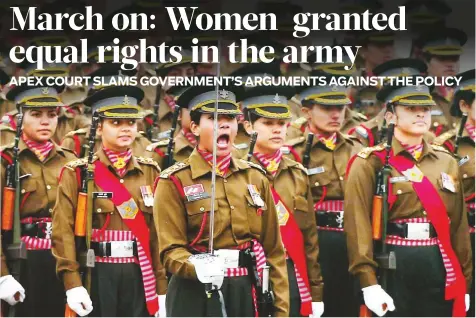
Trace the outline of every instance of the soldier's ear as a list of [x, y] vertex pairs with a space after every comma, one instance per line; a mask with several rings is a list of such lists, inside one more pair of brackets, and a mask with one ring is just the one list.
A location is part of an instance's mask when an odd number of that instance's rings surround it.
[[190, 131], [197, 137], [201, 136], [200, 135], [200, 129], [199, 125], [198, 125], [193, 121], [191, 121], [190, 126]]
[[389, 111], [387, 111], [384, 116], [386, 121], [386, 123], [391, 123], [396, 124], [397, 118], [396, 114], [393, 113]]
[[466, 114], [470, 113], [471, 109], [471, 105], [468, 105], [468, 103], [462, 99], [459, 102], [459, 106], [462, 113], [466, 113]]
[[99, 122], [97, 125], [97, 134], [98, 136], [102, 136], [102, 122]]
[[312, 119], [311, 118], [311, 108], [307, 107], [302, 107], [301, 109], [303, 113], [305, 118], [308, 120]]
[[244, 126], [246, 132], [250, 135], [254, 132], [253, 129], [252, 125], [250, 121], [245, 120], [243, 123], [243, 127]]

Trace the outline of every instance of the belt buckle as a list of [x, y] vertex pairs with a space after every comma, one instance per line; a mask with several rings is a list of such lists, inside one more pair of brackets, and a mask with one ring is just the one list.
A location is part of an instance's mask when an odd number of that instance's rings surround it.
[[430, 223], [407, 223], [407, 238], [410, 239], [429, 239], [430, 237]]
[[52, 222], [45, 222], [45, 227], [44, 231], [45, 235], [45, 239], [51, 239], [52, 233]]
[[338, 228], [342, 228], [343, 227], [344, 219], [344, 211], [336, 211], [335, 213], [337, 214], [336, 221], [338, 225]]
[[111, 244], [111, 257], [133, 257], [133, 241], [112, 241]]
[[221, 250], [217, 250], [215, 251], [215, 255], [216, 255], [223, 260], [225, 268], [238, 268], [239, 266], [239, 260], [240, 250], [222, 249]]

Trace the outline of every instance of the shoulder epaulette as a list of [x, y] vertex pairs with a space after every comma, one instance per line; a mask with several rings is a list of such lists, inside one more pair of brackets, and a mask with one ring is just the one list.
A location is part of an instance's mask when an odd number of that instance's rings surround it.
[[5, 130], [13, 132], [15, 132], [17, 131], [10, 126], [4, 125], [5, 124], [0, 124], [0, 130]]
[[307, 123], [307, 119], [305, 117], [301, 117], [295, 120], [296, 121], [291, 122], [291, 126], [295, 128], [300, 129], [303, 125]]
[[364, 138], [368, 138], [369, 136], [368, 132], [365, 128], [361, 126], [357, 126], [356, 128], [355, 126], [355, 132]]
[[367, 147], [361, 150], [358, 154], [359, 157], [366, 159], [369, 157], [372, 152], [376, 151], [380, 151], [385, 149], [385, 144], [381, 144], [371, 147]]
[[302, 104], [300, 100], [298, 100], [294, 95], [290, 100], [290, 102], [294, 102], [296, 104], [300, 106], [302, 106]]
[[234, 148], [239, 149], [237, 150], [242, 150], [248, 148], [248, 144], [246, 143], [241, 143], [239, 144], [233, 144]]
[[159, 164], [154, 160], [152, 158], [148, 158], [139, 156], [134, 158], [140, 163], [145, 164], [152, 165], [156, 167], [158, 171], [161, 171]]
[[433, 140], [433, 144], [436, 145], [441, 146], [447, 141], [452, 138], [456, 135], [456, 132], [453, 130], [451, 130], [444, 133]]
[[290, 161], [290, 165], [289, 166], [293, 168], [298, 168], [296, 169], [302, 170], [307, 176], [307, 169], [300, 163], [294, 160], [290, 159], [286, 157], [285, 157], [282, 159]]
[[146, 148], [147, 151], [152, 152], [158, 147], [162, 147], [168, 145], [169, 143], [169, 139], [165, 139], [154, 143], [149, 144]]
[[451, 154], [448, 150], [443, 147], [438, 145], [432, 144], [431, 146], [434, 150], [444, 152], [451, 155]]
[[188, 160], [187, 160], [183, 162], [178, 162], [166, 169], [161, 172], [160, 177], [162, 179], [168, 179], [170, 175], [174, 174], [174, 173], [179, 171], [189, 166]]
[[368, 119], [369, 118], [361, 113], [355, 111], [354, 114], [354, 118], [357, 119], [358, 119], [362, 121], [367, 121]]
[[71, 137], [75, 135], [82, 134], [87, 134], [87, 129], [82, 128], [74, 131], [72, 131], [68, 132], [65, 136], [66, 137]]
[[0, 152], [2, 152], [6, 150], [7, 149], [12, 148], [14, 147], [14, 143], [13, 142], [7, 145], [0, 146]]
[[[88, 159], [85, 157], [83, 158], [82, 158], [74, 160], [71, 161], [66, 164], [65, 167], [66, 168], [73, 171], [78, 167], [86, 165], [88, 163]], [[96, 155], [95, 158], [97, 158]]]
[[266, 171], [263, 168], [263, 167], [258, 164], [242, 159], [239, 160], [241, 161], [248, 164], [249, 166], [257, 169], [261, 172], [266, 175]]
[[294, 146], [299, 144], [305, 142], [306, 138], [307, 137], [302, 136], [300, 137], [294, 138], [287, 141], [285, 141], [285, 146]]

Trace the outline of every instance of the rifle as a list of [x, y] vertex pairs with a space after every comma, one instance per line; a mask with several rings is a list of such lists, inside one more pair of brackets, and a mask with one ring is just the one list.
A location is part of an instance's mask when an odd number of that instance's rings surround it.
[[178, 123], [178, 119], [180, 112], [180, 107], [176, 105], [174, 108], [174, 110], [172, 124], [170, 131], [169, 143], [167, 147], [166, 157], [165, 164], [165, 168], [167, 168], [173, 165], [175, 161], [174, 160], [174, 150], [175, 142], [174, 137], [176, 129]]
[[[377, 180], [376, 192], [373, 199], [372, 216], [372, 237], [375, 242], [375, 259], [379, 266], [379, 282], [383, 289], [387, 290], [387, 284], [388, 270], [396, 270], [396, 257], [394, 251], [388, 252], [385, 242], [387, 234], [387, 227], [389, 207], [388, 200], [388, 187], [391, 170], [389, 162], [394, 129], [394, 124], [390, 123], [388, 126], [387, 139], [385, 146], [386, 154], [384, 166], [382, 168], [378, 173]], [[360, 317], [370, 317], [372, 316], [369, 309], [363, 305], [360, 307]]]
[[253, 152], [257, 139], [257, 132], [253, 132], [250, 137], [250, 145], [249, 150], [247, 156], [247, 161], [251, 161], [252, 155], [253, 157]]
[[383, 123], [380, 131], [380, 135], [378, 137], [378, 141], [377, 139], [376, 144], [382, 143], [388, 133], [387, 124], [386, 125], [386, 121], [384, 118]]
[[[94, 176], [94, 166], [92, 162], [94, 157], [94, 151], [96, 132], [99, 119], [97, 113], [93, 113], [88, 144], [88, 149], [87, 153], [88, 163], [82, 170], [82, 177], [81, 190], [78, 194], [75, 222], [75, 245], [78, 261], [80, 265], [80, 274], [84, 285], [88, 292], [90, 291], [90, 268], [94, 267], [95, 258], [94, 251], [90, 247], [92, 227], [93, 198]], [[75, 313], [66, 303], [65, 313], [65, 317], [76, 317]]]
[[459, 143], [462, 137], [467, 119], [468, 117], [467, 113], [463, 113], [459, 128], [456, 136], [455, 139], [454, 155], [459, 159], [458, 153]]
[[314, 140], [314, 135], [313, 133], [309, 133], [308, 136], [306, 143], [305, 150], [303, 157], [303, 163], [302, 161], [303, 166], [307, 169], [309, 167], [310, 159], [310, 153], [312, 148], [313, 138]]
[[[19, 144], [22, 131], [23, 113], [21, 105], [18, 110], [17, 119], [17, 127], [13, 151], [13, 163], [7, 168], [7, 184], [3, 191], [2, 228], [6, 232], [11, 234], [11, 240], [7, 246], [6, 252], [8, 260], [10, 264], [10, 271], [12, 276], [20, 283], [22, 261], [27, 258], [27, 253], [25, 243], [21, 241], [20, 210], [20, 198], [21, 194], [20, 179]], [[16, 306], [9, 306], [8, 317], [15, 317]], [[12, 207], [12, 200], [14, 203]]]
[[[156, 131], [158, 131], [159, 123], [159, 110], [161, 97], [162, 87], [159, 85], [157, 85], [156, 90], [156, 94], [153, 109], [154, 109], [154, 113], [152, 121], [152, 123], [149, 127], [146, 132], [149, 140], [153, 142], [154, 139], [154, 127]], [[155, 134], [156, 136], [155, 137], [157, 138], [157, 134]]]

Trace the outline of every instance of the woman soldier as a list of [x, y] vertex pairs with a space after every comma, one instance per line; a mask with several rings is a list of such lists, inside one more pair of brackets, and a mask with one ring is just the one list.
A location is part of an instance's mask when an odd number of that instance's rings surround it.
[[[356, 138], [340, 133], [345, 116], [346, 105], [352, 103], [348, 97], [346, 87], [328, 86], [312, 86], [310, 87], [301, 87], [300, 96], [302, 100], [302, 110], [307, 120], [305, 132], [307, 139], [303, 136], [286, 142], [287, 147], [283, 148], [284, 152], [297, 161], [302, 161], [307, 169], [310, 183], [313, 207], [318, 228], [319, 244], [319, 261], [322, 271], [324, 282], [323, 300], [326, 307], [324, 315], [329, 317], [356, 316], [358, 312], [358, 299], [354, 292], [354, 284], [351, 276], [348, 271], [348, 263], [345, 236], [343, 232], [343, 224], [345, 219], [344, 200], [344, 190], [346, 186], [344, 179], [347, 161], [362, 148]], [[327, 75], [329, 81], [333, 76]]]
[[[460, 74], [461, 78], [461, 83], [455, 90], [451, 111], [451, 115], [462, 119], [459, 128], [443, 134], [433, 142], [437, 145], [442, 146], [455, 155], [459, 162], [460, 170], [460, 176], [462, 179], [463, 189], [468, 215], [469, 230], [471, 239], [473, 269], [475, 265], [475, 174], [475, 141], [476, 137], [475, 130], [476, 117], [475, 102], [475, 69]], [[475, 278], [474, 275], [471, 290], [471, 306], [467, 316], [471, 317], [475, 316], [474, 306], [475, 286]]]
[[[21, 193], [20, 215], [21, 221], [21, 239], [24, 243], [27, 250], [27, 257], [20, 282], [26, 291], [27, 296], [23, 304], [16, 311], [17, 316], [62, 316], [64, 312], [64, 296], [61, 284], [58, 280], [55, 273], [55, 261], [50, 251], [51, 245], [52, 213], [56, 198], [57, 181], [62, 167], [76, 156], [51, 141], [58, 123], [59, 107], [64, 106], [58, 95], [62, 88], [56, 87], [36, 87], [23, 85], [11, 87], [7, 92], [6, 96], [8, 100], [16, 104], [18, 111], [22, 116], [21, 130], [18, 142], [18, 156], [14, 157], [14, 145], [5, 146], [1, 151], [1, 162], [0, 179], [4, 187], [12, 187], [14, 175], [11, 170], [15, 162], [19, 163], [21, 180], [19, 185]], [[2, 243], [11, 244], [11, 230], [4, 232]], [[7, 215], [8, 208], [2, 206], [2, 222], [11, 219], [12, 215]], [[8, 275], [8, 267], [2, 267], [2, 276]], [[5, 202], [12, 202], [13, 197], [4, 198]], [[15, 288], [11, 288], [10, 292], [15, 293]], [[8, 276], [7, 280], [13, 280], [12, 276]], [[8, 195], [4, 190], [3, 195]]]
[[[165, 295], [166, 285], [165, 273], [158, 262], [158, 244], [152, 218], [153, 188], [155, 178], [159, 175], [160, 169], [153, 160], [134, 156], [131, 149], [137, 130], [137, 120], [143, 118], [138, 104], [143, 97], [143, 91], [137, 87], [123, 86], [115, 86], [102, 89], [86, 99], [85, 104], [93, 108], [93, 121], [98, 121], [97, 131], [101, 138], [102, 144], [94, 155], [92, 163], [85, 158], [68, 163], [62, 173], [58, 189], [58, 197], [53, 216], [53, 254], [57, 259], [57, 274], [63, 281], [69, 307], [82, 317], [92, 312], [92, 316], [147, 316], [156, 314], [158, 309], [157, 293]], [[75, 243], [75, 223], [82, 220], [75, 217], [78, 205], [78, 194], [83, 191], [81, 173], [88, 164], [94, 165], [93, 207], [91, 245], [95, 255], [95, 262], [91, 277], [91, 298], [83, 285], [76, 256], [78, 247]]]
[[[275, 294], [274, 311], [277, 316], [288, 316], [289, 296], [285, 256], [280, 234], [276, 211], [268, 181], [261, 167], [243, 160], [232, 158], [231, 153], [233, 143], [237, 133], [237, 122], [236, 115], [240, 114], [234, 92], [220, 88], [218, 102], [214, 87], [201, 86], [190, 88], [179, 97], [177, 104], [190, 109], [191, 122], [190, 129], [199, 140], [197, 146], [188, 159], [178, 163], [163, 171], [155, 193], [154, 216], [160, 243], [159, 248], [165, 269], [172, 274], [167, 294], [167, 316], [221, 316], [225, 311], [228, 316], [255, 316], [258, 295], [256, 285], [256, 275], [267, 259], [270, 267], [269, 277]], [[217, 159], [215, 191], [215, 202], [211, 201], [212, 189], [211, 180], [214, 142], [217, 149]], [[214, 256], [205, 253], [209, 244], [210, 219], [214, 227], [213, 236]], [[214, 113], [216, 100], [218, 104], [218, 137], [214, 141]], [[210, 298], [210, 284], [215, 285]], [[214, 204], [214, 215], [210, 212]]]
[[245, 120], [244, 125], [248, 134], [257, 133], [256, 146], [248, 152], [253, 155], [251, 161], [260, 165], [266, 170], [278, 216], [283, 243], [287, 253], [286, 258], [290, 291], [290, 316], [296, 317], [312, 315], [319, 318], [322, 314], [324, 307], [322, 300], [323, 283], [318, 262], [318, 240], [315, 216], [313, 209], [311, 193], [306, 169], [300, 163], [284, 157], [281, 150], [286, 136], [287, 124], [292, 116], [287, 100], [294, 95], [294, 89], [290, 87], [266, 87], [249, 88], [240, 99], [244, 110]]
[[[388, 145], [382, 144], [362, 150], [350, 163], [345, 196], [345, 227], [349, 254], [350, 270], [360, 281], [366, 306], [378, 316], [382, 316], [389, 310], [396, 316], [464, 316], [469, 306], [469, 292], [472, 274], [471, 253], [467, 218], [464, 211], [463, 191], [459, 176], [458, 163], [448, 151], [441, 147], [429, 145], [423, 137], [431, 126], [431, 107], [435, 105], [428, 86], [385, 86], [376, 97], [387, 105], [385, 118], [389, 126]], [[378, 195], [373, 202], [375, 188], [388, 190], [388, 201], [381, 204], [388, 204], [388, 215], [380, 217], [381, 209], [377, 209]], [[386, 280], [377, 281], [377, 268], [388, 272]], [[379, 222], [388, 219], [388, 223], [382, 225], [386, 232], [380, 232]], [[374, 251], [373, 237], [379, 239], [378, 250]], [[396, 262], [396, 268], [390, 265], [394, 255]], [[388, 170], [390, 174], [389, 178], [382, 178]], [[378, 263], [374, 260], [374, 254], [378, 260], [384, 260]], [[386, 285], [385, 291], [380, 284]], [[372, 225], [371, 219], [377, 220]]]

